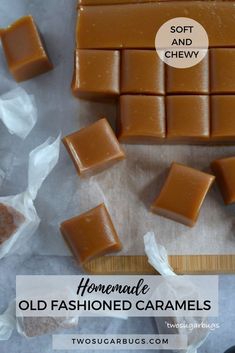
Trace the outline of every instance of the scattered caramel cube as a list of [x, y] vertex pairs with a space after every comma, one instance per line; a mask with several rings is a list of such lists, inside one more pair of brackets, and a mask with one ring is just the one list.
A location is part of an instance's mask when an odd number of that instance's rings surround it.
[[211, 167], [216, 176], [216, 180], [221, 191], [225, 204], [230, 204], [235, 202], [235, 157], [231, 157], [227, 158], [216, 160], [212, 162]]
[[12, 25], [1, 31], [1, 40], [9, 69], [16, 81], [18, 82], [30, 79], [35, 76], [45, 73], [53, 68], [52, 64], [49, 59], [32, 16], [26, 16], [21, 18], [14, 23]]
[[104, 204], [102, 204], [94, 208], [83, 214], [63, 222], [60, 227], [62, 233], [72, 252], [77, 259], [82, 264], [95, 257], [104, 255], [108, 253], [115, 252], [121, 250], [122, 246], [113, 224], [110, 216]]
[[74, 133], [63, 138], [63, 142], [72, 159], [75, 166], [80, 176], [89, 176], [102, 171], [108, 168], [117, 162], [124, 159], [125, 155], [112, 129], [107, 120], [104, 118]]
[[198, 218], [200, 209], [207, 193], [214, 180], [214, 176], [174, 162], [171, 167], [165, 183], [159, 195], [152, 205], [151, 210], [155, 213], [191, 227], [195, 224]]

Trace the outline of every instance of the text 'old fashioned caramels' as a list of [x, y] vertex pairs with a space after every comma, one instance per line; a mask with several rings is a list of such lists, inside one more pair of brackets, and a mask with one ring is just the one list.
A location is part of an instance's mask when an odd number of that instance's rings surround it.
[[164, 98], [159, 96], [130, 95], [121, 95], [119, 105], [120, 113], [119, 111], [118, 132], [118, 138], [120, 142], [137, 143], [149, 143], [150, 141], [153, 143], [159, 143], [166, 136], [165, 117], [165, 105]]
[[103, 118], [92, 124], [82, 129], [63, 138], [63, 142], [72, 159], [73, 162], [80, 176], [88, 176], [102, 171], [117, 162], [124, 159], [125, 155], [112, 129], [107, 120]]
[[95, 257], [104, 255], [108, 253], [119, 251], [122, 247], [120, 241], [113, 224], [110, 216], [104, 204], [101, 204], [95, 208], [81, 215], [68, 220], [62, 223], [60, 228], [61, 232], [77, 260], [82, 264]]
[[75, 50], [75, 58], [74, 73], [72, 83], [72, 92], [76, 97], [85, 98], [95, 98], [115, 96], [119, 94], [120, 90], [120, 53], [116, 50]]
[[13, 208], [4, 204], [0, 203], [0, 244], [1, 244], [11, 237], [10, 236], [14, 234], [22, 223], [24, 222], [24, 216]]
[[26, 16], [21, 18], [10, 26], [5, 29], [1, 30], [1, 39], [3, 48], [9, 69], [16, 81], [20, 82], [49, 71], [53, 68], [51, 61], [49, 59], [32, 16]]
[[199, 215], [199, 212], [206, 195], [215, 178], [214, 176], [174, 162], [171, 167], [167, 178], [159, 196], [156, 199], [152, 205], [151, 210], [155, 213], [191, 227], [195, 224]]
[[230, 158], [225, 158], [213, 161], [211, 165], [211, 167], [216, 176], [216, 180], [218, 184], [222, 194], [225, 204], [230, 204], [235, 202], [235, 157], [228, 157]]

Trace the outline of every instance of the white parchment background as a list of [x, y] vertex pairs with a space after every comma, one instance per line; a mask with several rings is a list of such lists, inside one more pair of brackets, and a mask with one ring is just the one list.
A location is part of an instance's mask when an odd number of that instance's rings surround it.
[[[170, 254], [235, 254], [235, 207], [225, 207], [216, 185], [209, 193], [202, 208], [198, 223], [193, 229], [149, 213], [149, 206], [161, 188], [171, 162], [177, 161], [208, 172], [212, 159], [235, 155], [235, 147], [163, 146], [125, 146], [128, 159], [105, 172], [86, 181], [81, 181], [77, 175], [70, 159], [63, 146], [61, 146], [61, 155], [59, 163], [40, 190], [36, 203], [37, 209], [42, 222], [31, 243], [26, 245], [35, 253], [61, 255], [70, 254], [59, 233], [59, 223], [92, 207], [105, 200], [124, 246], [122, 254], [143, 254], [143, 235], [150, 230], [155, 230], [159, 240], [167, 249]], [[19, 193], [27, 186], [27, 160], [29, 151], [42, 142], [50, 135], [55, 136], [61, 129], [63, 136], [105, 115], [114, 126], [117, 108], [112, 104], [82, 102], [72, 97], [70, 88], [73, 66], [73, 57], [76, 2], [72, 0], [46, 1], [35, 0], [21, 1], [11, 1], [15, 10], [10, 12], [6, 5], [2, 6], [0, 1], [1, 26], [5, 26], [21, 16], [30, 13], [34, 16], [46, 43], [51, 58], [55, 66], [54, 70], [20, 85], [29, 92], [35, 95], [39, 112], [39, 120], [33, 131], [23, 143], [16, 137], [10, 138], [4, 126], [0, 125], [0, 156], [9, 156], [11, 163], [7, 163], [7, 177], [0, 189], [0, 195]], [[7, 69], [2, 50], [0, 50], [0, 94], [16, 86]]]

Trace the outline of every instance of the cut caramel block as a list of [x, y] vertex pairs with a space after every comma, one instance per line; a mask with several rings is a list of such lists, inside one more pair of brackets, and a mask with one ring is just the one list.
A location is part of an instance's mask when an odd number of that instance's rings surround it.
[[121, 251], [122, 246], [113, 224], [110, 216], [104, 204], [102, 204], [94, 208], [83, 214], [63, 222], [60, 227], [61, 232], [69, 246], [76, 259], [82, 264], [95, 257], [101, 256], [112, 252]]
[[130, 94], [137, 94], [135, 93], [144, 94], [162, 95], [165, 93], [164, 82], [164, 64], [157, 54], [156, 50], [124, 50], [122, 52], [121, 63], [122, 61], [121, 78], [121, 93]]
[[211, 140], [217, 142], [226, 142], [231, 143], [235, 141], [235, 114], [234, 116], [235, 108], [235, 95], [226, 95], [222, 96], [218, 95], [219, 96], [211, 96]]
[[46, 72], [52, 69], [53, 67], [48, 57], [42, 42], [35, 23], [32, 16], [26, 16], [21, 18], [10, 26], [5, 29], [1, 30], [1, 39], [8, 66], [11, 73], [15, 79], [18, 82], [30, 79], [35, 76]]
[[211, 167], [216, 176], [216, 180], [218, 184], [222, 194], [225, 204], [230, 204], [235, 202], [235, 157], [230, 157], [228, 158], [227, 158], [216, 160], [212, 162]]
[[207, 141], [210, 135], [210, 127], [209, 104], [209, 96], [192, 95], [192, 96], [181, 95], [179, 96], [169, 96], [166, 98], [167, 124], [167, 139], [170, 141], [191, 143]]
[[156, 34], [160, 27], [167, 21], [175, 17], [189, 17], [199, 22], [205, 29], [208, 35], [211, 47], [231, 47], [235, 45], [235, 28], [234, 24], [235, 12], [234, 1], [161, 1], [163, 2], [110, 5], [88, 6], [81, 6], [78, 15], [76, 33], [76, 44], [78, 48], [113, 49], [148, 48], [155, 49], [155, 40]]
[[160, 194], [154, 202], [151, 208], [152, 212], [171, 219], [175, 221], [191, 227], [194, 226], [198, 218], [200, 209], [207, 193], [214, 180], [214, 176], [177, 163], [173, 163], [170, 169], [168, 176]]
[[171, 67], [173, 66], [166, 65], [166, 89], [167, 93], [177, 94], [181, 93], [194, 94], [209, 94], [209, 65], [208, 54], [201, 62], [194, 66], [189, 68], [182, 69]]
[[164, 142], [165, 134], [165, 112], [164, 97], [154, 96], [144, 96], [138, 95], [134, 96], [130, 95], [124, 95], [120, 97], [118, 133], [118, 138], [120, 142], [141, 144], [144, 143], [160, 143]]
[[74, 133], [63, 138], [63, 142], [80, 176], [90, 176], [110, 167], [115, 163], [125, 158], [125, 155], [112, 129], [107, 120], [103, 118], [92, 124]]
[[74, 71], [72, 83], [72, 91], [75, 97], [95, 99], [95, 98], [115, 96], [119, 94], [120, 90], [119, 86], [120, 84], [120, 54], [118, 50], [76, 50], [75, 54]]
[[211, 76], [211, 93], [217, 93], [221, 94], [226, 93], [235, 93], [235, 48], [216, 48], [210, 50], [210, 60]]

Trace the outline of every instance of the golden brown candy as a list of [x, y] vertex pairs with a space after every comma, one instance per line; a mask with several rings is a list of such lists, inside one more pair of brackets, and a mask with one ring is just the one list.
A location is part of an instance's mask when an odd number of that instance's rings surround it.
[[52, 64], [49, 59], [32, 16], [26, 16], [21, 18], [14, 23], [12, 25], [1, 31], [1, 40], [9, 69], [16, 81], [20, 82], [21, 81], [27, 80], [37, 75], [47, 72], [53, 68]]
[[199, 212], [206, 195], [214, 180], [214, 176], [174, 162], [171, 167], [167, 178], [159, 196], [156, 199], [152, 205], [152, 212], [186, 225], [192, 227], [196, 222], [199, 215]]
[[63, 138], [63, 142], [72, 159], [75, 166], [80, 176], [88, 176], [102, 171], [108, 168], [117, 162], [124, 159], [125, 155], [112, 129], [107, 120], [103, 118], [92, 124], [74, 133]]
[[227, 158], [216, 160], [212, 162], [211, 167], [216, 176], [216, 180], [218, 184], [222, 194], [225, 204], [230, 204], [235, 202], [235, 157], [230, 157], [228, 158]]
[[0, 203], [0, 244], [7, 240], [10, 236], [14, 234], [15, 232], [23, 222], [25, 218], [24, 217], [24, 216], [13, 208], [4, 204]]
[[122, 247], [109, 214], [104, 204], [101, 204], [95, 208], [81, 215], [65, 221], [61, 225], [61, 232], [74, 255], [79, 261], [82, 264], [95, 257], [104, 255], [108, 253], [119, 251]]

